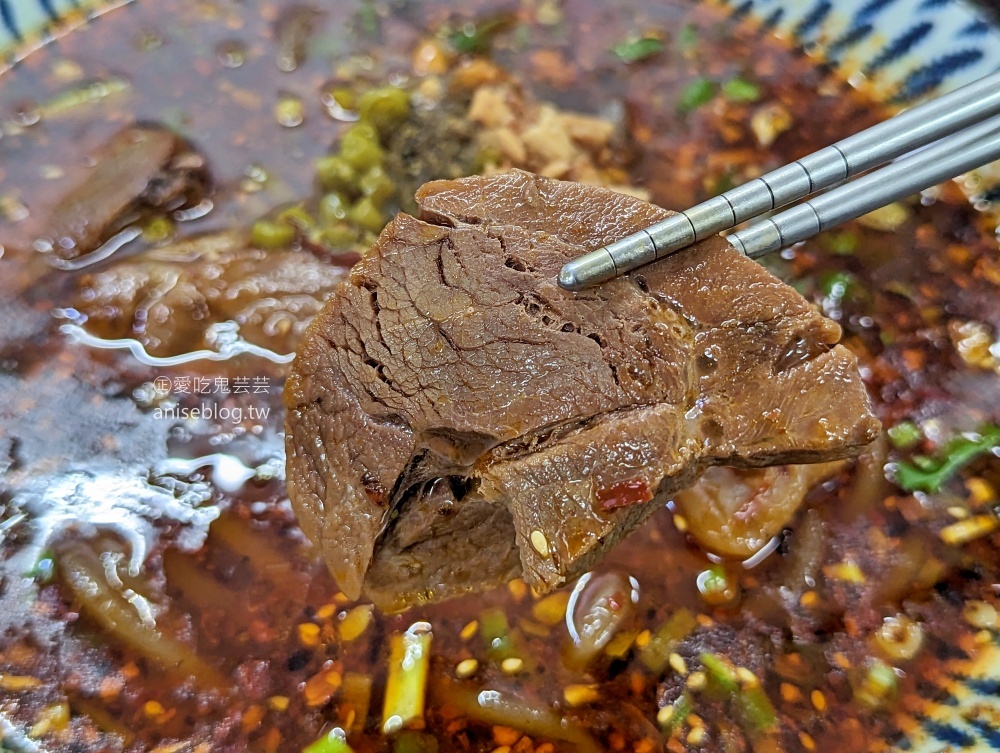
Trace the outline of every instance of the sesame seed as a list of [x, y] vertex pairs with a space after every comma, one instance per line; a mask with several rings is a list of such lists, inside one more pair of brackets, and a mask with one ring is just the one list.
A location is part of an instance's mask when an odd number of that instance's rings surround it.
[[459, 678], [468, 678], [472, 676], [477, 672], [479, 665], [478, 661], [473, 658], [469, 658], [458, 663], [455, 670], [456, 674]]
[[842, 669], [847, 670], [851, 669], [852, 664], [849, 658], [841, 652], [836, 652], [832, 657], [835, 664]]
[[300, 623], [297, 627], [299, 642], [306, 647], [315, 647], [319, 645], [320, 641], [320, 627], [314, 623]]
[[805, 749], [810, 751], [815, 750], [816, 746], [815, 742], [811, 736], [805, 732], [801, 732], [799, 735], [800, 742]]
[[275, 695], [269, 698], [267, 702], [269, 707], [274, 711], [283, 712], [289, 707], [290, 699], [286, 696]]
[[659, 709], [656, 716], [657, 723], [662, 726], [669, 724], [674, 714], [674, 707], [668, 704]]
[[668, 657], [669, 666], [676, 672], [681, 675], [686, 675], [688, 671], [685, 660], [678, 653], [671, 653]]
[[817, 690], [812, 690], [810, 697], [812, 704], [816, 710], [821, 712], [826, 710], [827, 704], [825, 697], [821, 691]]
[[26, 675], [8, 675], [0, 674], [0, 689], [10, 691], [19, 691], [30, 690], [36, 688], [42, 684], [40, 680], [34, 677]]
[[634, 743], [633, 749], [635, 753], [652, 753], [659, 748], [656, 743], [650, 738], [642, 738], [642, 739]]
[[530, 535], [530, 540], [533, 547], [543, 558], [549, 558], [550, 554], [549, 544], [544, 534], [538, 530], [534, 530]]
[[693, 691], [699, 691], [705, 688], [707, 684], [707, 677], [704, 672], [698, 671], [691, 673], [686, 682], [687, 688]]
[[464, 626], [460, 632], [460, 638], [463, 640], [468, 640], [474, 636], [478, 630], [479, 624], [477, 620], [472, 620]]
[[951, 524], [942, 529], [939, 536], [947, 545], [960, 545], [994, 532], [1000, 525], [994, 515], [980, 514]]
[[819, 602], [818, 594], [814, 591], [810, 590], [803, 593], [800, 599], [800, 604], [805, 607], [810, 607]]
[[688, 523], [685, 517], [679, 514], [675, 514], [673, 518], [674, 525], [678, 531], [683, 533], [688, 530]]
[[692, 728], [687, 737], [688, 744], [695, 745], [701, 745], [707, 740], [707, 734], [705, 728], [701, 726]]
[[792, 703], [801, 700], [801, 693], [798, 687], [792, 684], [783, 681], [780, 686], [780, 693], [782, 700], [788, 703]]
[[752, 671], [745, 667], [737, 667], [735, 671], [738, 678], [743, 688], [747, 690], [758, 687], [760, 683], [759, 679]]
[[635, 643], [636, 647], [642, 649], [649, 645], [651, 641], [651, 633], [648, 629], [644, 629], [636, 636]]
[[504, 673], [510, 675], [514, 675], [520, 673], [524, 667], [524, 663], [522, 659], [516, 657], [512, 657], [503, 660], [501, 664], [501, 668]]
[[564, 698], [567, 704], [572, 707], [577, 707], [586, 705], [595, 702], [600, 698], [600, 694], [595, 686], [584, 684], [573, 684], [565, 686], [563, 694]]
[[527, 595], [529, 590], [527, 585], [523, 580], [518, 578], [513, 580], [508, 583], [508, 590], [517, 601], [522, 601]]
[[979, 477], [973, 477], [965, 481], [966, 488], [970, 493], [972, 500], [977, 506], [982, 505], [996, 499], [996, 491], [990, 483]]

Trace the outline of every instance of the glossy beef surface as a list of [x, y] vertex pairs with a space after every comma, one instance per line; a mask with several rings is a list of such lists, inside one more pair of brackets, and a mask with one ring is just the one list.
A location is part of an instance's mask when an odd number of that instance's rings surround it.
[[[320, 545], [340, 586], [356, 598], [371, 561], [381, 557], [377, 543], [401, 502], [433, 480], [450, 476], [473, 488], [468, 499], [505, 507], [512, 517], [525, 580], [543, 593], [580, 574], [662, 503], [663, 496], [690, 484], [701, 469], [714, 464], [753, 466], [838, 459], [861, 451], [878, 433], [852, 354], [836, 344], [841, 328], [813, 310], [798, 293], [716, 238], [593, 291], [570, 293], [559, 288], [554, 278], [565, 261], [665, 218], [667, 211], [612, 191], [516, 172], [425, 185], [416, 197], [425, 221], [398, 215], [308, 328], [286, 389], [289, 489], [304, 528]], [[447, 565], [439, 558], [465, 559], [455, 530], [456, 550], [423, 565], [437, 575]], [[433, 598], [434, 578], [419, 588], [420, 599]], [[482, 554], [482, 570], [497, 562], [489, 548]], [[406, 506], [391, 525], [404, 524]]]

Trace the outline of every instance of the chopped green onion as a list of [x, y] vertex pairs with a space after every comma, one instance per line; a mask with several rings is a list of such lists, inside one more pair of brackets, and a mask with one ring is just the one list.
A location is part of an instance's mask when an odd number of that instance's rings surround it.
[[690, 113], [713, 99], [717, 90], [717, 84], [712, 80], [705, 78], [697, 78], [685, 86], [679, 97], [677, 107], [681, 113]]
[[759, 687], [741, 689], [734, 697], [737, 714], [741, 724], [748, 732], [760, 733], [772, 730], [777, 726], [777, 715], [773, 705], [763, 689]]
[[979, 456], [1000, 447], [1000, 426], [988, 425], [980, 429], [975, 436], [960, 436], [948, 443], [934, 458], [914, 457], [911, 463], [901, 462], [897, 464], [894, 473], [894, 482], [906, 491], [936, 492], [963, 467]]
[[380, 19], [373, 0], [363, 0], [361, 7], [356, 11], [355, 20], [358, 27], [367, 35], [372, 36], [378, 33], [380, 25]]
[[517, 694], [495, 689], [475, 690], [462, 683], [441, 682], [435, 686], [435, 694], [440, 703], [454, 708], [464, 717], [490, 725], [510, 727], [531, 736], [567, 742], [566, 748], [577, 753], [597, 753], [605, 748], [597, 743], [574, 717], [562, 717], [545, 704], [534, 703], [523, 700]]
[[850, 272], [830, 272], [823, 276], [819, 286], [821, 291], [825, 297], [834, 301], [839, 302], [851, 297], [856, 288], [856, 278]]
[[382, 730], [384, 734], [392, 734], [408, 727], [422, 725], [423, 721], [428, 673], [430, 665], [430, 648], [432, 637], [429, 623], [416, 623], [403, 633], [393, 635], [390, 640], [389, 670], [386, 685], [382, 719]]
[[680, 29], [676, 37], [676, 46], [683, 52], [692, 51], [697, 45], [699, 40], [697, 28], [691, 24], [687, 24]]
[[664, 47], [663, 41], [657, 37], [645, 36], [624, 41], [614, 45], [610, 51], [621, 61], [627, 63], [633, 63], [645, 60], [662, 51]]
[[696, 584], [703, 600], [711, 606], [722, 606], [734, 603], [740, 596], [740, 585], [722, 565], [714, 565], [698, 574]]
[[698, 624], [693, 614], [688, 609], [679, 609], [672, 614], [657, 630], [651, 637], [649, 643], [641, 649], [639, 656], [644, 665], [651, 671], [655, 673], [661, 673], [668, 664], [670, 654], [678, 644], [694, 631]]
[[722, 92], [728, 99], [734, 102], [742, 103], [757, 102], [761, 97], [761, 90], [758, 85], [743, 78], [735, 77], [727, 81], [722, 84]]
[[31, 569], [26, 576], [33, 578], [38, 584], [43, 585], [50, 583], [54, 577], [56, 568], [55, 557], [51, 549], [45, 549], [40, 554]]
[[303, 749], [302, 753], [354, 753], [353, 749], [348, 745], [344, 731], [337, 726], [328, 733], [307, 746]]
[[892, 667], [877, 659], [872, 659], [866, 666], [864, 674], [855, 689], [854, 697], [857, 702], [871, 709], [880, 708], [893, 698], [898, 688], [898, 678]]
[[480, 633], [486, 645], [487, 652], [492, 660], [498, 662], [514, 656], [513, 645], [510, 634], [506, 615], [501, 608], [491, 608], [484, 611], [480, 616]]
[[726, 658], [704, 651], [699, 657], [713, 686], [732, 701], [740, 725], [749, 733], [762, 733], [774, 728], [777, 723], [777, 717], [773, 705], [762, 688], [758, 684], [748, 687], [740, 682], [740, 677], [737, 671]]
[[725, 660], [712, 653], [702, 652], [699, 657], [705, 669], [707, 676], [722, 690], [727, 693], [734, 693], [740, 690], [739, 680], [734, 668]]
[[910, 421], [904, 421], [888, 429], [887, 433], [892, 445], [898, 449], [906, 449], [914, 446], [923, 439], [923, 434], [920, 428], [914, 423]]
[[127, 79], [120, 77], [113, 77], [108, 79], [88, 83], [61, 93], [39, 106], [39, 113], [41, 117], [49, 117], [60, 114], [83, 105], [96, 103], [108, 97], [128, 90], [132, 86]]

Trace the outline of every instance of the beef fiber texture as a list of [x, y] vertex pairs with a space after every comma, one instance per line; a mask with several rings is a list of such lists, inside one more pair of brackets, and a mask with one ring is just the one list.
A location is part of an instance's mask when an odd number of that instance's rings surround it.
[[536, 590], [546, 592], [583, 573], [666, 500], [712, 465], [747, 467], [828, 461], [858, 454], [879, 432], [853, 355], [839, 344], [841, 327], [822, 316], [794, 290], [716, 236], [615, 281], [577, 293], [565, 291], [555, 281], [563, 262], [663, 220], [672, 213], [641, 200], [593, 186], [558, 181], [517, 172], [426, 184], [416, 195], [420, 218], [401, 214], [392, 221], [311, 323], [299, 347], [285, 393], [288, 488], [304, 532], [319, 546], [339, 586], [351, 599], [366, 595], [387, 611], [484, 588], [520, 575]]

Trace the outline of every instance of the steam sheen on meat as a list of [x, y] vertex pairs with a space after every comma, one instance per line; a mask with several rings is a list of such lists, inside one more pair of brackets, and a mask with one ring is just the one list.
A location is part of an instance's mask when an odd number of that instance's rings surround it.
[[715, 237], [631, 275], [577, 294], [559, 289], [555, 277], [564, 261], [664, 219], [670, 212], [626, 195], [516, 172], [428, 184], [416, 194], [421, 219], [399, 214], [307, 329], [286, 388], [288, 488], [303, 528], [320, 547], [342, 590], [353, 599], [365, 592], [380, 608], [392, 610], [485, 587], [521, 574], [537, 591], [549, 591], [589, 568], [675, 491], [689, 485], [710, 465], [749, 467], [827, 461], [857, 454], [878, 432], [853, 356], [837, 343], [842, 332], [789, 287]]

